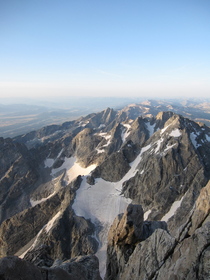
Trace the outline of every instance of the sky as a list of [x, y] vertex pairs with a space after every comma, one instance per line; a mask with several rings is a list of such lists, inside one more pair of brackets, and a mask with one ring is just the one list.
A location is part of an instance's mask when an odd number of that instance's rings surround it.
[[208, 97], [210, 90], [210, 0], [178, 0], [174, 1], [156, 0], [61, 0], [0, 0], [0, 97], [30, 97], [71, 96], [78, 97], [89, 96], [142, 97]]

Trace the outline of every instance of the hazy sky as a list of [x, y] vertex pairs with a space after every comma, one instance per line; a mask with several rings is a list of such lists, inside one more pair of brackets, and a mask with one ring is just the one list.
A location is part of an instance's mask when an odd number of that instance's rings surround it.
[[19, 96], [35, 97], [52, 95], [65, 96], [139, 96], [162, 97], [183, 96], [188, 97], [199, 96], [208, 97], [210, 90], [210, 0], [204, 0], [111, 0], [0, 0], [0, 97]]

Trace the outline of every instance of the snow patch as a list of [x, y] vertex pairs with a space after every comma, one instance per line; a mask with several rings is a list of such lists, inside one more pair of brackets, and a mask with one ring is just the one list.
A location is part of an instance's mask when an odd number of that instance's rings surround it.
[[96, 149], [97, 153], [99, 154], [105, 152], [105, 150], [103, 148], [102, 150], [97, 148]]
[[169, 146], [167, 143], [167, 146], [164, 151], [165, 153], [167, 151], [176, 145], [176, 143]]
[[206, 139], [209, 143], [210, 141], [210, 135], [209, 137], [206, 133], [205, 137], [206, 135]]
[[61, 150], [56, 158], [59, 158], [61, 155], [64, 149], [61, 149]]
[[123, 124], [124, 127], [121, 134], [121, 138], [123, 142], [124, 143], [126, 139], [130, 133], [131, 132], [128, 132], [131, 126], [130, 124]]
[[46, 232], [47, 234], [53, 226], [54, 222], [61, 216], [61, 211], [59, 211], [46, 225], [44, 228]]
[[149, 132], [149, 137], [150, 137], [154, 134], [155, 122], [152, 126], [149, 121], [147, 124], [146, 122], [147, 128], [147, 129]]
[[109, 145], [111, 142], [110, 138], [107, 143], [108, 144], [106, 144], [101, 147], [105, 147], [109, 146]]
[[174, 202], [171, 207], [168, 213], [167, 213], [162, 217], [161, 221], [163, 221], [167, 222], [169, 219], [170, 218], [174, 215], [176, 211], [180, 206], [184, 196], [180, 199], [182, 200], [176, 201]]
[[97, 135], [101, 136], [107, 140], [109, 140], [111, 137], [111, 135], [105, 132], [101, 132], [103, 133], [100, 133]]
[[89, 120], [84, 122], [81, 121], [79, 124], [79, 126], [84, 127], [88, 124], [89, 124]]
[[99, 129], [105, 128], [107, 126], [104, 124], [100, 124], [98, 128]]
[[162, 135], [171, 124], [169, 124], [169, 125], [165, 127], [162, 129], [161, 128], [160, 134]]
[[54, 191], [52, 194], [45, 198], [43, 198], [40, 200], [36, 200], [30, 199], [31, 206], [33, 207], [37, 205], [37, 204], [41, 204], [40, 203], [45, 201], [51, 197], [56, 193]]
[[131, 168], [125, 175], [120, 182], [124, 183], [123, 182], [128, 180], [135, 175], [138, 170], [137, 171], [137, 167], [141, 160], [142, 156], [142, 154], [151, 148], [151, 144], [148, 145], [142, 148], [140, 153], [134, 161], [129, 164]]
[[174, 137], [178, 137], [182, 135], [180, 130], [178, 129], [174, 129], [169, 135]]
[[144, 221], [146, 221], [148, 217], [151, 212], [151, 210], [149, 210], [145, 212], [144, 215]]
[[[49, 135], [39, 138], [37, 139], [42, 142], [42, 143], [46, 140], [57, 135], [62, 132], [62, 130], [58, 130], [53, 133]], [[32, 139], [31, 141], [33, 141]]]
[[53, 169], [52, 168], [51, 175], [54, 176], [60, 171], [65, 170], [66, 170], [66, 173], [64, 179], [66, 182], [66, 184], [68, 184], [78, 176], [81, 175], [86, 175], [90, 173], [91, 171], [95, 169], [97, 165], [94, 164], [89, 166], [86, 168], [81, 167], [76, 161], [76, 157], [72, 157], [68, 158], [65, 157], [64, 163], [59, 168]]
[[111, 224], [116, 216], [120, 213], [124, 212], [126, 205], [132, 201], [121, 196], [120, 195], [121, 187], [119, 184], [106, 181], [100, 178], [95, 180], [95, 185], [89, 186], [91, 185], [87, 184], [85, 178], [84, 179], [78, 191], [77, 192], [76, 197], [74, 201], [73, 208], [77, 216], [82, 216], [87, 219], [91, 219], [92, 222], [97, 224], [99, 220], [101, 224], [107, 223]]
[[[44, 162], [45, 168], [49, 167], [50, 169], [52, 167], [55, 161], [55, 159], [49, 158], [47, 158]], [[56, 159], [59, 158], [63, 151], [63, 149], [61, 149], [61, 150], [56, 158]]]
[[54, 159], [48, 158], [44, 161], [45, 168], [49, 167], [50, 169], [52, 167], [55, 161]]
[[157, 146], [155, 150], [155, 153], [158, 153], [160, 149], [161, 143], [162, 143], [164, 139], [162, 138], [160, 139], [156, 142]]
[[107, 140], [108, 142], [101, 147], [105, 147], [108, 146], [111, 142], [111, 138], [110, 140], [111, 136], [112, 135], [105, 133], [100, 133], [97, 135], [101, 136]]
[[198, 136], [195, 132], [191, 132], [193, 133], [190, 133], [190, 137], [191, 141], [195, 148], [199, 148], [198, 147], [202, 145], [200, 144], [198, 144], [196, 138], [197, 140], [197, 136]]

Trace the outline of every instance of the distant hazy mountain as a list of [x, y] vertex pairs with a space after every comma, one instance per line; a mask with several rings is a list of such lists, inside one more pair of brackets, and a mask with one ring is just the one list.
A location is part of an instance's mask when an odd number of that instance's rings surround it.
[[29, 132], [33, 130], [36, 130], [50, 124], [60, 124], [66, 121], [74, 120], [81, 116], [84, 116], [92, 112], [96, 112], [100, 111], [109, 106], [114, 107], [118, 106], [122, 107], [129, 103], [133, 99], [99, 98], [77, 98], [55, 99], [52, 98], [48, 99], [37, 100], [25, 99], [0, 99], [1, 104], [0, 105], [0, 136], [5, 137], [12, 137]]
[[207, 125], [210, 125], [210, 104], [204, 100], [156, 100], [142, 101], [141, 99], [105, 98], [85, 98], [81, 99], [75, 98], [56, 100], [51, 99], [38, 101], [25, 100], [25, 104], [6, 104], [10, 102], [7, 100], [4, 105], [0, 104], [0, 136], [5, 137], [12, 137], [30, 132], [30, 131], [39, 129], [47, 125], [54, 124], [60, 124], [67, 121], [74, 120], [81, 116], [84, 116], [92, 112], [99, 112], [106, 107], [110, 107], [116, 110], [120, 110], [132, 102], [133, 104], [124, 109], [130, 115], [135, 114], [144, 116], [149, 115], [154, 115], [161, 111], [172, 111], [197, 121], [203, 122]]

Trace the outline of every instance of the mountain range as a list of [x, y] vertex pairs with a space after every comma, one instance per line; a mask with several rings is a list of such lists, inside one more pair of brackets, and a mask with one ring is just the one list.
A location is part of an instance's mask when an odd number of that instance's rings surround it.
[[[140, 104], [131, 104], [119, 110], [108, 109], [57, 125], [50, 125], [13, 138], [0, 138], [0, 278], [5, 279], [104, 279], [108, 280], [121, 279], [209, 279], [210, 235], [210, 129], [208, 125], [209, 117], [203, 113], [203, 117], [193, 114], [190, 105], [186, 107], [185, 112], [177, 107], [164, 103], [147, 101]], [[206, 124], [202, 123], [200, 119], [206, 119]]]
[[139, 115], [157, 115], [158, 112], [163, 111], [171, 111], [192, 119], [197, 122], [200, 121], [209, 126], [210, 124], [210, 104], [208, 99], [195, 99], [180, 100], [176, 99], [158, 100], [145, 100], [142, 98], [101, 98], [78, 98], [56, 99], [26, 100], [28, 99], [12, 100], [0, 99], [0, 135], [3, 137], [13, 137], [33, 131], [52, 124], [60, 124], [67, 121], [74, 120], [82, 116], [85, 116], [93, 112], [99, 112], [105, 108], [110, 106], [116, 110], [121, 110], [129, 104], [132, 104], [133, 110], [130, 109], [130, 114], [136, 114], [136, 118]]

